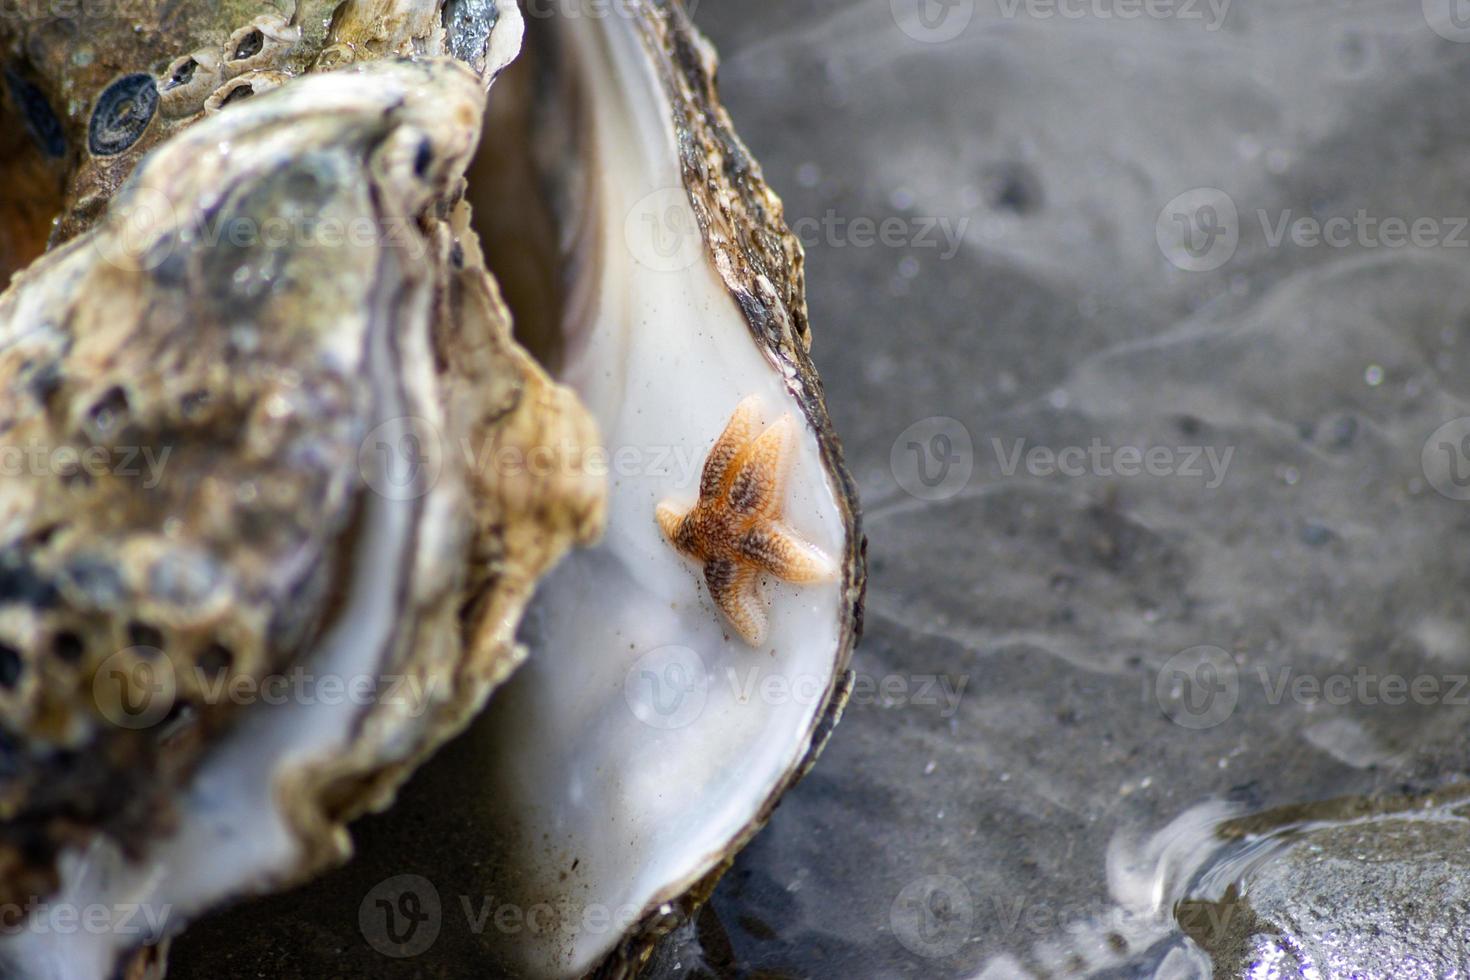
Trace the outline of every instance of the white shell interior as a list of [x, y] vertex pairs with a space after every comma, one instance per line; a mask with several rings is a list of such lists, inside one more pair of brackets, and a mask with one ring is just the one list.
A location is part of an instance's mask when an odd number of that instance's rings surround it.
[[602, 426], [610, 490], [608, 531], [600, 546], [570, 555], [541, 586], [522, 632], [532, 655], [472, 730], [484, 765], [473, 792], [503, 832], [488, 842], [498, 879], [497, 899], [519, 907], [528, 928], [503, 935], [486, 930], [502, 969], [524, 977], [573, 977], [593, 969], [642, 915], [678, 896], [725, 857], [805, 753], [833, 679], [843, 617], [838, 581], [800, 587], [768, 582], [771, 627], [761, 648], [748, 647], [724, 621], [705, 591], [700, 568], [667, 545], [654, 519], [659, 501], [693, 502], [705, 456], [742, 397], [760, 395], [764, 424], [789, 411], [801, 425], [785, 503], [786, 523], [834, 558], [845, 553], [842, 515], [812, 433], [788, 387], [800, 383], [763, 354], [702, 246], [680, 178], [668, 103], [633, 24], [627, 16], [567, 19], [560, 26], [591, 102], [596, 243], [591, 324], [576, 323], [562, 379], [574, 387]]

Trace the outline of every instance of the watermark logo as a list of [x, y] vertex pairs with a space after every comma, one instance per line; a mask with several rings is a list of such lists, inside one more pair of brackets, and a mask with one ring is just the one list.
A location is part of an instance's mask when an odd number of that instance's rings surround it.
[[[521, 0], [523, 15], [527, 20], [549, 19], [566, 20], [586, 19], [591, 20], [602, 20], [617, 18], [640, 22], [640, 18], [646, 15], [645, 0]], [[692, 19], [696, 15], [700, 0], [685, 0], [684, 7]]]
[[130, 192], [114, 200], [109, 207], [101, 233], [92, 237], [93, 244], [104, 261], [123, 271], [142, 272], [154, 269], [168, 257], [170, 249], [164, 245], [164, 233], [177, 225], [177, 213], [172, 201], [162, 192], [149, 188], [136, 188]]
[[1304, 249], [1322, 247], [1341, 249], [1354, 247], [1367, 249], [1412, 247], [1419, 248], [1470, 248], [1470, 219], [1463, 216], [1419, 216], [1411, 219], [1399, 216], [1376, 216], [1360, 208], [1351, 215], [1338, 215], [1323, 219], [1310, 215], [1298, 215], [1292, 208], [1273, 214], [1262, 208], [1256, 212], [1267, 247], [1275, 249], [1289, 243], [1292, 247]]
[[915, 423], [904, 430], [893, 443], [890, 453], [890, 470], [896, 482], [905, 492], [921, 500], [936, 501], [947, 499], [959, 493], [969, 483], [975, 464], [973, 441], [967, 428], [959, 420], [948, 417], [931, 417]]
[[15, 23], [36, 23], [48, 21], [66, 25], [69, 36], [75, 36], [78, 29], [116, 17], [116, 6], [108, 0], [0, 0], [0, 20], [8, 20]]
[[[665, 731], [685, 727], [700, 717], [712, 693], [723, 684], [730, 703], [740, 708], [756, 705], [779, 707], [790, 705], [819, 706], [827, 701], [833, 677], [819, 673], [772, 670], [769, 665], [737, 662], [709, 671], [704, 659], [687, 647], [666, 645], [641, 656], [625, 673], [624, 692], [628, 705], [640, 721]], [[933, 711], [943, 720], [956, 716], [971, 676], [964, 674], [889, 674], [880, 676], [858, 671], [853, 677], [848, 707], [878, 705], [888, 710], [909, 708]]]
[[315, 674], [302, 665], [262, 676], [195, 665], [187, 669], [176, 667], [162, 651], [149, 646], [135, 646], [115, 653], [102, 662], [93, 678], [93, 698], [100, 715], [119, 727], [136, 730], [148, 729], [165, 721], [180, 701], [202, 706], [307, 705], [371, 707], [377, 705], [393, 706], [409, 717], [420, 717], [442, 698], [440, 679], [406, 674]]
[[[1470, 248], [1470, 217], [1459, 215], [1377, 215], [1361, 207], [1350, 214], [1336, 214], [1324, 218], [1287, 209], [1275, 210], [1256, 208], [1253, 213], [1260, 230], [1260, 238], [1267, 248], [1330, 249]], [[1170, 201], [1159, 214], [1155, 229], [1158, 246], [1168, 262], [1185, 271], [1211, 271], [1224, 266], [1235, 254], [1241, 237], [1241, 214], [1232, 198], [1217, 188], [1203, 187], [1189, 190]]]
[[1446, 498], [1459, 501], [1470, 500], [1470, 417], [1461, 417], [1447, 422], [1436, 429], [1424, 443], [1421, 452], [1421, 465], [1426, 480], [1433, 489]]
[[1432, 31], [1444, 39], [1458, 43], [1470, 43], [1470, 0], [1422, 0], [1422, 9], [1425, 20]]
[[679, 272], [689, 269], [699, 261], [703, 253], [703, 238], [687, 194], [682, 187], [659, 189], [641, 198], [628, 213], [624, 226], [625, 242], [636, 262], [648, 269], [660, 272]]
[[436, 427], [424, 419], [412, 416], [403, 416], [386, 421], [372, 429], [359, 445], [358, 461], [359, 473], [370, 488], [386, 499], [400, 501], [417, 499], [430, 491], [441, 475], [443, 464], [443, 446]]
[[114, 653], [101, 663], [93, 677], [92, 688], [94, 702], [101, 716], [120, 728], [143, 731], [158, 724], [171, 712], [177, 697], [177, 677], [171, 662], [162, 650], [149, 646], [133, 646]]
[[640, 721], [657, 729], [674, 730], [685, 727], [697, 720], [703, 712], [710, 690], [709, 674], [702, 658], [694, 650], [678, 645], [667, 645], [650, 651], [639, 658], [627, 671], [624, 682], [624, 696], [629, 707]]
[[1155, 229], [1157, 244], [1167, 260], [1181, 270], [1194, 272], [1215, 270], [1226, 264], [1234, 255], [1239, 243], [1239, 217], [1235, 202], [1222, 190], [1211, 187], [1197, 187], [1178, 195], [1166, 204], [1157, 217]]
[[[339, 249], [345, 247], [399, 249], [415, 260], [426, 255], [427, 245], [411, 219], [399, 216], [358, 216], [350, 219], [326, 215], [310, 209], [261, 214], [228, 214], [208, 218], [203, 211], [182, 211], [163, 191], [140, 186], [112, 202], [92, 245], [106, 263], [129, 272], [145, 272], [161, 266], [178, 248], [218, 248], [282, 250]], [[246, 285], [249, 277], [235, 280], [236, 289]]]
[[1140, 19], [1199, 22], [1206, 32], [1218, 31], [1223, 25], [1230, 8], [1231, 0], [999, 0], [1001, 15], [1010, 20], [1020, 15], [1039, 20], [1058, 18], [1065, 20], [1115, 20], [1128, 21]]
[[906, 217], [891, 215], [880, 220], [867, 216], [846, 217], [833, 209], [829, 209], [820, 216], [788, 217], [791, 230], [807, 250], [822, 246], [835, 249], [880, 247], [896, 250], [936, 250], [938, 261], [948, 261], [958, 255], [966, 239], [971, 222], [969, 217], [922, 216]]
[[1258, 702], [1275, 708], [1287, 703], [1304, 706], [1361, 707], [1414, 705], [1420, 707], [1470, 707], [1470, 674], [1423, 672], [1410, 674], [1377, 670], [1363, 663], [1348, 671], [1323, 672], [1297, 669], [1294, 665], [1257, 663], [1252, 671], [1242, 672], [1228, 652], [1216, 646], [1196, 646], [1170, 657], [1151, 684], [1145, 682], [1145, 696], [1158, 704], [1166, 716], [1182, 727], [1200, 731], [1217, 726], [1231, 717], [1239, 704], [1242, 684], [1259, 685]]
[[1227, 651], [1217, 646], [1201, 645], [1179, 652], [1167, 660], [1155, 679], [1153, 695], [1162, 712], [1177, 725], [1193, 730], [1203, 730], [1219, 726], [1232, 715], [1239, 700], [1239, 672], [1234, 660]]
[[973, 19], [975, 12], [975, 0], [890, 0], [890, 9], [894, 22], [905, 35], [920, 43], [935, 44], [951, 41], [962, 35]]
[[84, 475], [93, 479], [111, 476], [137, 481], [142, 490], [153, 490], [161, 484], [173, 446], [105, 445], [49, 445], [34, 440], [24, 444], [14, 443], [0, 443], [0, 477], [73, 478]]
[[46, 901], [33, 896], [23, 905], [13, 902], [0, 904], [0, 936], [12, 936], [26, 933], [36, 935], [75, 936], [79, 935], [133, 937], [132, 944], [155, 941], [164, 935], [173, 911], [172, 904], [159, 905], [132, 903], [104, 904], [100, 903], [78, 904], [67, 902]]
[[371, 890], [360, 905], [358, 918], [360, 931], [370, 946], [383, 955], [397, 959], [405, 959], [421, 955], [431, 949], [439, 937], [443, 918], [439, 893], [431, 881], [419, 875], [405, 874], [385, 880]]
[[442, 936], [445, 927], [478, 937], [490, 932], [506, 936], [540, 938], [553, 937], [559, 942], [578, 935], [625, 935], [639, 920], [641, 908], [629, 902], [616, 907], [598, 903], [581, 904], [567, 898], [525, 904], [493, 895], [457, 894], [443, 899], [433, 883], [418, 874], [402, 874], [380, 882], [365, 897], [359, 907], [359, 930], [370, 946], [384, 956], [405, 960], [428, 952]]
[[890, 924], [896, 938], [908, 951], [925, 958], [937, 958], [954, 954], [969, 937], [975, 919], [975, 906], [972, 894], [962, 880], [949, 875], [928, 875], [911, 882], [902, 889], [890, 908]]
[[493, 438], [447, 437], [430, 420], [404, 415], [376, 426], [359, 444], [357, 457], [359, 474], [368, 488], [390, 500], [411, 500], [428, 493], [441, 477], [446, 466], [457, 461], [467, 473], [513, 480], [524, 479], [541, 480], [561, 476], [601, 478], [656, 478], [664, 491], [696, 486], [703, 467], [698, 445], [586, 445], [570, 440], [523, 445], [506, 443]]
[[1290, 664], [1271, 669], [1263, 665], [1257, 667], [1256, 672], [1266, 703], [1277, 706], [1288, 700], [1299, 705], [1360, 706], [1397, 706], [1412, 704], [1421, 707], [1447, 706], [1462, 707], [1470, 706], [1470, 675], [1423, 673], [1408, 675], [1392, 672], [1380, 672], [1360, 664], [1350, 673], [1339, 671], [1323, 674], [1296, 671]]
[[1001, 475], [1010, 478], [1023, 471], [1029, 476], [1039, 478], [1057, 477], [1080, 478], [1085, 476], [1131, 478], [1145, 476], [1160, 478], [1178, 477], [1202, 479], [1207, 490], [1217, 489], [1224, 481], [1234, 453], [1234, 446], [1221, 450], [1214, 446], [1111, 446], [1095, 436], [1087, 446], [1071, 445], [1058, 448], [1028, 444], [1024, 438], [1015, 440], [1008, 446], [997, 436], [990, 441]]
[[[888, 710], [902, 708], [934, 709], [940, 718], [949, 719], [957, 713], [965, 690], [970, 680], [969, 675], [929, 674], [890, 674], [879, 676], [864, 672], [855, 672], [848, 702], [849, 707], [879, 705]], [[769, 670], [760, 665], [751, 665], [739, 670], [732, 666], [725, 667], [725, 676], [735, 703], [739, 705], [758, 703], [774, 706], [797, 704], [812, 706], [824, 703], [831, 678], [811, 673], [788, 674]]]

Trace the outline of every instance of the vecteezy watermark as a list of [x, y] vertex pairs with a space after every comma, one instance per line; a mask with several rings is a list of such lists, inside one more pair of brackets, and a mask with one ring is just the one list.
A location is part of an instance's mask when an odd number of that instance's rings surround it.
[[879, 676], [860, 671], [855, 673], [848, 701], [849, 705], [860, 706], [872, 704], [887, 708], [906, 708], [937, 709], [938, 718], [949, 719], [955, 716], [970, 678], [968, 674], [955, 675], [941, 674], [890, 674]]
[[372, 948], [386, 956], [397, 959], [411, 958], [429, 951], [438, 939], [443, 923], [443, 911], [439, 893], [431, 881], [419, 875], [405, 874], [382, 881], [367, 893], [360, 905], [358, 918], [360, 932]]
[[903, 33], [915, 41], [933, 44], [942, 43], [956, 39], [964, 32], [974, 17], [976, 7], [975, 0], [890, 0], [890, 9], [894, 22]]
[[1324, 219], [1295, 213], [1292, 208], [1273, 213], [1259, 208], [1256, 212], [1267, 247], [1278, 248], [1286, 244], [1299, 248], [1399, 248], [1410, 246], [1417, 248], [1470, 248], [1469, 219], [1465, 216], [1419, 217], [1378, 216], [1359, 208], [1351, 216], [1339, 215]]
[[[1031, 445], [1026, 438], [1007, 439], [992, 436], [989, 443], [1000, 477], [1065, 478], [1134, 478], [1141, 477], [1199, 479], [1207, 490], [1217, 489], [1225, 480], [1234, 455], [1234, 447], [1205, 445], [1112, 445], [1095, 436], [1087, 443], [1062, 446]], [[973, 475], [976, 461], [972, 437], [964, 424], [950, 417], [932, 417], [909, 426], [895, 440], [890, 451], [890, 471], [901, 489], [919, 499], [933, 501], [948, 499], [963, 491]]]
[[1209, 271], [1220, 268], [1233, 257], [1239, 242], [1239, 219], [1234, 201], [1221, 189], [1209, 187], [1200, 187], [1183, 192], [1168, 202], [1157, 216], [1155, 228], [1157, 244], [1164, 256], [1171, 264], [1184, 271]]
[[15, 23], [57, 22], [78, 24], [91, 23], [114, 18], [117, 11], [115, 0], [0, 0], [0, 21], [8, 20]]
[[1458, 43], [1470, 43], [1470, 4], [1463, 0], [1422, 0], [1422, 9], [1425, 20], [1431, 30], [1446, 40]]
[[74, 936], [79, 935], [137, 937], [143, 942], [162, 937], [173, 911], [172, 904], [156, 905], [145, 903], [79, 903], [30, 897], [25, 903], [0, 903], [0, 936], [12, 936], [25, 933], [41, 935]]
[[[736, 707], [751, 705], [782, 706], [792, 704], [815, 707], [824, 704], [830, 692], [831, 678], [816, 673], [778, 670], [767, 664], [728, 665], [712, 671], [704, 658], [688, 647], [669, 644], [639, 656], [625, 673], [623, 689], [627, 704], [639, 721], [666, 731], [685, 727], [700, 719], [712, 695], [722, 688]], [[934, 709], [940, 718], [949, 719], [955, 716], [970, 678], [966, 675], [896, 673], [880, 676], [857, 671], [849, 695], [848, 706], [877, 705], [887, 709], [902, 708]]]
[[150, 729], [166, 720], [181, 701], [199, 707], [229, 704], [235, 706], [288, 704], [368, 707], [381, 704], [399, 708], [412, 717], [420, 717], [435, 701], [440, 685], [439, 679], [400, 674], [368, 674], [348, 675], [315, 672], [301, 666], [263, 676], [235, 672], [226, 667], [210, 668], [199, 664], [181, 671], [161, 649], [145, 646], [134, 646], [114, 653], [100, 664], [92, 679], [92, 698], [100, 716], [118, 727], [134, 730]]
[[655, 728], [670, 730], [686, 727], [700, 717], [708, 699], [711, 683], [708, 669], [700, 655], [690, 648], [678, 645], [667, 645], [650, 651], [636, 660], [625, 673], [624, 696], [629, 707], [640, 721]]
[[[1408, 247], [1458, 249], [1470, 247], [1470, 216], [1458, 215], [1427, 216], [1380, 215], [1361, 208], [1347, 214], [1324, 217], [1300, 213], [1290, 208], [1274, 210], [1259, 208], [1252, 212], [1266, 248], [1395, 249]], [[1176, 196], [1159, 212], [1155, 229], [1159, 249], [1169, 262], [1184, 271], [1212, 271], [1225, 265], [1236, 253], [1242, 233], [1242, 221], [1236, 202], [1222, 189], [1200, 186]]]
[[[879, 676], [864, 672], [855, 672], [848, 702], [850, 706], [878, 705], [885, 708], [935, 708], [939, 717], [949, 719], [957, 713], [965, 689], [971, 679], [966, 675], [893, 673]], [[790, 703], [817, 705], [825, 701], [829, 680], [817, 674], [801, 673], [789, 674], [758, 664], [739, 669], [727, 667], [724, 673], [737, 705], [759, 703], [778, 706]]]
[[1014, 439], [1008, 447], [1002, 439], [993, 436], [991, 446], [1002, 475], [1010, 478], [1023, 470], [1027, 476], [1042, 478], [1057, 476], [1079, 478], [1087, 476], [1131, 478], [1145, 476], [1161, 478], [1176, 477], [1204, 479], [1205, 489], [1215, 490], [1223, 483], [1234, 453], [1234, 447], [1195, 446], [1111, 446], [1094, 437], [1087, 446], [1075, 445], [1056, 447], [1028, 444], [1025, 438]]
[[[830, 208], [819, 216], [786, 216], [792, 233], [808, 248], [823, 246], [836, 249], [881, 247], [893, 249], [940, 250], [939, 259], [945, 262], [960, 253], [971, 221], [970, 217], [920, 216], [848, 216]], [[704, 239], [686, 189], [679, 187], [657, 189], [637, 200], [624, 220], [624, 241], [636, 262], [647, 269], [662, 272], [679, 272], [689, 269], [704, 257]]]
[[958, 254], [963, 244], [971, 221], [968, 216], [957, 219], [940, 216], [902, 217], [893, 215], [880, 219], [865, 216], [845, 217], [833, 209], [829, 209], [821, 217], [807, 216], [790, 218], [791, 230], [807, 249], [820, 245], [835, 248], [943, 249], [937, 257], [941, 261], [948, 261]]
[[689, 445], [656, 445], [586, 446], [567, 441], [524, 446], [467, 438], [447, 439], [433, 422], [417, 416], [400, 416], [376, 425], [359, 444], [357, 457], [360, 477], [371, 490], [390, 500], [411, 500], [430, 492], [442, 475], [444, 467], [453, 460], [469, 474], [543, 478], [559, 475], [630, 479], [636, 477], [656, 478], [672, 491], [696, 486], [702, 467], [702, 450]]
[[172, 451], [172, 446], [105, 446], [49, 445], [33, 440], [24, 444], [0, 443], [0, 477], [53, 477], [68, 478], [84, 475], [94, 478], [113, 476], [138, 480], [142, 489], [155, 489], [161, 482], [164, 468]]
[[972, 437], [963, 423], [951, 417], [931, 417], [910, 425], [895, 439], [890, 452], [890, 470], [897, 484], [913, 497], [928, 501], [944, 500], [958, 494], [968, 483], [974, 471], [975, 457]]
[[1192, 730], [1202, 730], [1215, 727], [1227, 720], [1233, 713], [1239, 700], [1239, 672], [1233, 657], [1219, 646], [1199, 645], [1182, 651], [1170, 657], [1159, 671], [1149, 693], [1165, 715], [1176, 724]]
[[1421, 467], [1427, 481], [1434, 490], [1446, 498], [1459, 501], [1470, 500], [1470, 417], [1461, 417], [1449, 421], [1435, 429], [1426, 440], [1421, 451]]
[[167, 718], [178, 699], [178, 679], [171, 662], [161, 650], [147, 646], [134, 646], [114, 653], [101, 663], [93, 676], [92, 689], [93, 699], [100, 716], [119, 727], [134, 730], [145, 730], [153, 727]]
[[1289, 703], [1299, 705], [1362, 706], [1470, 707], [1470, 674], [1451, 672], [1426, 672], [1408, 673], [1382, 670], [1360, 664], [1349, 669], [1301, 670], [1290, 664], [1256, 664], [1252, 670], [1243, 672], [1231, 655], [1218, 646], [1202, 645], [1182, 651], [1167, 660], [1151, 683], [1145, 682], [1145, 698], [1157, 704], [1166, 716], [1181, 727], [1198, 730], [1216, 727], [1232, 717], [1241, 699], [1241, 688], [1247, 681], [1259, 687], [1261, 702], [1274, 707]]
[[[536, 936], [623, 935], [639, 921], [640, 908], [630, 903], [615, 907], [600, 903], [579, 903], [569, 900], [547, 901], [525, 904], [496, 896], [460, 894], [449, 905], [462, 916], [464, 933], [477, 936], [491, 932], [513, 937]], [[359, 929], [369, 945], [383, 955], [397, 959], [411, 958], [429, 952], [447, 926], [452, 927], [459, 921], [450, 915], [435, 884], [419, 874], [403, 874], [384, 880], [369, 891], [359, 906]]]
[[1398, 706], [1411, 704], [1422, 707], [1443, 706], [1470, 707], [1470, 675], [1453, 673], [1424, 673], [1408, 674], [1378, 671], [1361, 664], [1349, 671], [1331, 671], [1324, 673], [1299, 672], [1289, 664], [1272, 668], [1258, 664], [1254, 672], [1262, 688], [1266, 703], [1275, 706], [1289, 701], [1299, 705], [1322, 704], [1338, 707], [1350, 705], [1373, 706], [1377, 705]]
[[[524, 17], [529, 20], [545, 19], [572, 20], [580, 19], [599, 20], [618, 18], [639, 22], [646, 14], [645, 0], [521, 0], [521, 8]], [[695, 16], [701, 0], [685, 0], [684, 7], [691, 18]]]
[[437, 483], [444, 465], [444, 442], [437, 427], [427, 420], [416, 416], [400, 416], [386, 421], [374, 427], [360, 443], [358, 454], [358, 470], [366, 485], [385, 499], [400, 501], [417, 499], [428, 493]]
[[1206, 32], [1219, 31], [1227, 17], [1232, 0], [998, 0], [1001, 16], [1007, 19], [1015, 19], [1019, 16], [1041, 20], [1081, 20], [1085, 19], [1130, 21], [1139, 19], [1199, 22]]
[[908, 883], [899, 893], [890, 907], [890, 925], [897, 940], [911, 953], [926, 958], [939, 958], [955, 953], [969, 938], [975, 919], [975, 905], [972, 894], [964, 882], [954, 876], [935, 874], [922, 877]]
[[1020, 893], [995, 893], [985, 895], [977, 905], [977, 919], [987, 920], [987, 932], [997, 932], [1008, 939], [1028, 938], [1044, 940], [1059, 935], [1079, 936], [1083, 935], [1118, 936], [1161, 934], [1182, 925], [1197, 942], [1229, 936], [1236, 916], [1247, 911], [1243, 903], [1188, 900], [1177, 903], [1164, 901], [1142, 908], [1137, 905], [1113, 905], [1100, 910], [1095, 901], [1059, 902], [1052, 896], [1036, 897]]
[[694, 266], [704, 255], [703, 236], [686, 190], [682, 187], [668, 187], [653, 191], [638, 200], [629, 211], [624, 221], [624, 241], [635, 261], [646, 269], [658, 272], [679, 273]]
[[147, 271], [158, 267], [179, 248], [232, 248], [237, 250], [332, 249], [374, 247], [400, 249], [415, 260], [426, 254], [426, 241], [410, 219], [360, 216], [347, 218], [310, 212], [290, 211], [260, 217], [240, 214], [207, 217], [205, 213], [178, 209], [168, 195], [154, 188], [135, 188], [113, 200], [104, 219], [101, 232], [93, 238], [93, 246], [105, 262], [126, 271]]

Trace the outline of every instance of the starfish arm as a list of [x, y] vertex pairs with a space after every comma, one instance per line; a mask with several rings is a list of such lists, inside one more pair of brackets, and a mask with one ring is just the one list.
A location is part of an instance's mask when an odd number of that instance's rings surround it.
[[738, 545], [741, 557], [756, 567], [788, 582], [803, 584], [827, 581], [836, 576], [836, 565], [826, 553], [798, 537], [789, 530], [773, 521], [749, 530]]
[[754, 437], [759, 424], [758, 397], [753, 395], [745, 398], [739, 403], [725, 429], [717, 439], [707, 458], [702, 472], [700, 491], [701, 498], [717, 495], [724, 483], [731, 465], [743, 449]]
[[793, 436], [793, 423], [789, 413], [773, 424], [744, 448], [732, 463], [729, 470], [729, 483], [726, 499], [732, 512], [768, 519], [775, 518], [780, 513], [787, 469], [790, 465]]
[[682, 534], [686, 513], [668, 501], [658, 503], [656, 510], [656, 519], [662, 532], [671, 545], [680, 550], [685, 550], [685, 546], [682, 542]]
[[746, 643], [752, 646], [760, 646], [764, 641], [767, 628], [767, 614], [759, 590], [757, 570], [753, 567], [728, 560], [716, 560], [706, 563], [704, 571], [706, 582], [712, 598], [730, 624]]

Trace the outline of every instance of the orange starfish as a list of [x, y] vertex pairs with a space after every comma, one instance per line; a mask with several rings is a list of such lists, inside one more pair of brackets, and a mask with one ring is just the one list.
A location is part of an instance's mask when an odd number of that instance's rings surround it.
[[664, 535], [679, 552], [701, 563], [710, 596], [734, 629], [752, 647], [763, 643], [767, 628], [767, 605], [761, 589], [761, 576], [768, 573], [791, 583], [812, 583], [834, 578], [837, 567], [825, 553], [797, 536], [780, 521], [795, 432], [789, 413], [757, 435], [760, 425], [756, 396], [743, 399], [711, 450], [702, 473], [698, 501], [687, 512], [668, 502], [659, 503], [655, 516]]

